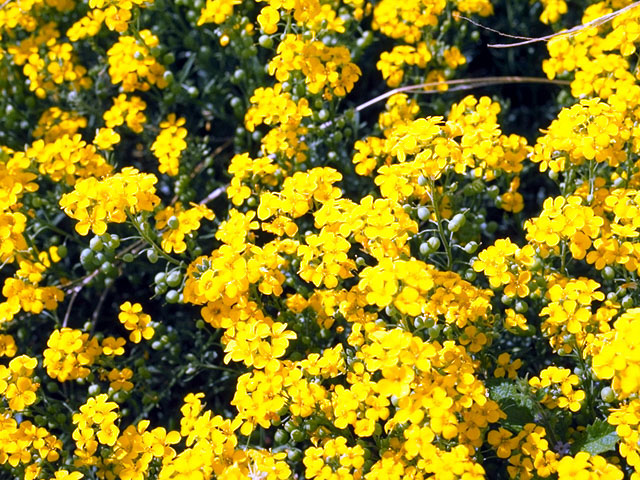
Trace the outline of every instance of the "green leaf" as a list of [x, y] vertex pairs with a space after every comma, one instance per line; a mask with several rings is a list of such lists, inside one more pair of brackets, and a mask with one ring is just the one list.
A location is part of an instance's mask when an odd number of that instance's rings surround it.
[[534, 422], [534, 418], [535, 404], [533, 399], [528, 395], [522, 392], [518, 385], [512, 381], [507, 379], [493, 379], [486, 382], [489, 392], [490, 398], [498, 403], [503, 411], [508, 417], [501, 422], [501, 426], [517, 431], [520, 431], [525, 424]]
[[592, 455], [598, 455], [602, 453], [615, 450], [617, 444], [620, 439], [617, 434], [615, 426], [611, 425], [607, 422], [603, 420], [598, 420], [587, 427], [585, 431], [572, 446], [572, 454], [582, 451], [590, 453]]

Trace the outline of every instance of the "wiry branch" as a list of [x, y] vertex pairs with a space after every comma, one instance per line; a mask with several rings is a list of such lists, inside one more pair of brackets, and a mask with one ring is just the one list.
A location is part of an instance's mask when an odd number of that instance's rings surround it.
[[640, 6], [640, 1], [637, 1], [621, 9], [601, 16], [591, 21], [557, 33], [541, 37], [534, 38], [512, 35], [490, 28], [461, 15], [457, 17], [468, 21], [474, 25], [497, 34], [504, 37], [523, 40], [524, 41], [508, 44], [489, 44], [488, 47], [493, 48], [508, 48], [526, 45], [541, 42], [547, 42], [557, 37], [571, 37], [586, 29], [600, 26], [633, 9]]
[[505, 33], [482, 24], [462, 15], [454, 13], [453, 15], [454, 19], [462, 19], [478, 27], [504, 37], [520, 40], [536, 40], [536, 38], [532, 37], [519, 36]]
[[550, 80], [545, 78], [520, 76], [501, 76], [497, 77], [491, 77], [449, 80], [445, 81], [424, 83], [397, 88], [384, 93], [358, 106], [354, 109], [359, 112], [395, 94], [407, 92], [426, 94], [441, 93], [446, 93], [437, 89], [438, 87], [447, 86], [453, 86], [445, 91], [451, 92], [502, 84], [531, 83], [539, 83], [559, 85], [569, 85], [570, 81], [558, 80]]

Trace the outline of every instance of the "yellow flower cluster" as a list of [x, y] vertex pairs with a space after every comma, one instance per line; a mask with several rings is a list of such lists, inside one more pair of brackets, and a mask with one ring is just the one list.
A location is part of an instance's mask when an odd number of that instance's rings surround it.
[[564, 343], [564, 337], [567, 333], [573, 335], [580, 346], [584, 346], [588, 333], [595, 333], [605, 328], [606, 320], [592, 314], [591, 305], [593, 301], [602, 301], [606, 296], [599, 290], [600, 284], [593, 280], [585, 278], [570, 279], [562, 278], [554, 278], [549, 283], [546, 296], [550, 299], [550, 303], [539, 312], [541, 316], [547, 317], [542, 325], [542, 329], [549, 338], [555, 349], [563, 349], [567, 352], [571, 351], [573, 347]]
[[[40, 99], [46, 98], [49, 93], [56, 90], [56, 86], [68, 81], [74, 90], [90, 88], [92, 82], [87, 73], [87, 69], [81, 65], [76, 64], [73, 52], [73, 46], [69, 43], [57, 43], [57, 38], [59, 34], [53, 27], [41, 34], [46, 38], [32, 37], [27, 41], [11, 46], [6, 50], [14, 56], [14, 63], [19, 66], [23, 66], [22, 70], [29, 82], [29, 89]], [[41, 56], [36, 49], [39, 44], [46, 45], [46, 55]]]
[[[21, 311], [39, 314], [45, 309], [53, 311], [64, 298], [64, 292], [55, 286], [39, 286], [44, 279], [44, 272], [51, 267], [53, 263], [60, 261], [57, 247], [51, 247], [49, 252], [40, 252], [37, 258], [32, 260], [28, 256], [18, 255], [16, 259], [19, 266], [14, 276], [5, 278], [1, 293], [8, 299], [0, 304], [0, 324], [10, 321]], [[7, 243], [13, 244], [10, 238]]]
[[70, 185], [74, 185], [78, 179], [105, 176], [112, 172], [113, 167], [98, 153], [95, 146], [84, 141], [79, 133], [70, 135], [66, 133], [51, 141], [37, 140], [24, 152], [15, 153], [19, 157], [25, 157], [38, 164], [38, 169], [42, 175], [46, 175], [56, 182], [63, 181]]
[[544, 478], [548, 477], [556, 471], [558, 456], [554, 451], [550, 449], [545, 428], [532, 423], [527, 423], [517, 435], [503, 428], [489, 432], [488, 441], [494, 448], [499, 458], [508, 459], [509, 464], [507, 468], [510, 478], [535, 478], [534, 475]]
[[45, 142], [52, 142], [66, 134], [71, 137], [81, 129], [87, 127], [87, 119], [76, 112], [63, 110], [55, 106], [49, 108], [43, 112], [38, 121], [38, 125], [32, 134], [36, 138], [44, 137]]
[[146, 103], [140, 98], [136, 96], [127, 97], [124, 93], [113, 99], [114, 105], [108, 110], [104, 112], [103, 116], [107, 128], [113, 128], [125, 124], [135, 133], [141, 133], [143, 130], [143, 125], [146, 121], [146, 117], [143, 112], [146, 108]]
[[557, 467], [558, 480], [568, 480], [576, 478], [580, 478], [586, 480], [621, 480], [624, 476], [623, 472], [616, 466], [608, 462], [604, 457], [597, 455], [592, 456], [586, 452], [579, 452], [574, 456], [565, 456], [558, 462]]
[[157, 178], [152, 174], [145, 174], [132, 167], [125, 167], [118, 173], [101, 180], [91, 177], [81, 180], [76, 183], [72, 192], [63, 195], [60, 200], [60, 205], [67, 215], [79, 221], [75, 226], [76, 231], [82, 235], [87, 235], [90, 229], [95, 235], [103, 235], [106, 231], [108, 222], [122, 223], [126, 220], [127, 216], [146, 211], [152, 211], [160, 200], [155, 194], [155, 185]]
[[[149, 431], [150, 420], [141, 420], [135, 425], [130, 425], [120, 433], [113, 445], [112, 453], [100, 462], [100, 471], [108, 478], [145, 478], [154, 467], [157, 459], [161, 459], [166, 463], [176, 456], [176, 452], [172, 446], [178, 443], [182, 439], [178, 431], [168, 431], [162, 427], [157, 427]], [[99, 427], [103, 430], [110, 426], [104, 421]], [[98, 442], [103, 443], [100, 439], [98, 432]], [[109, 441], [103, 444], [109, 445]]]
[[234, 155], [231, 160], [227, 171], [233, 176], [226, 191], [228, 197], [235, 206], [240, 206], [252, 193], [252, 187], [257, 183], [274, 184], [274, 174], [278, 171], [278, 167], [271, 158], [264, 156], [253, 160], [248, 153]]
[[167, 82], [164, 76], [165, 69], [150, 53], [150, 49], [158, 45], [159, 39], [148, 30], [141, 30], [139, 34], [141, 41], [132, 36], [120, 36], [117, 43], [112, 46], [107, 52], [109, 64], [109, 74], [113, 84], [122, 83], [122, 91], [127, 92], [132, 92], [136, 90], [147, 91], [154, 85], [161, 89], [167, 87]]
[[[376, 5], [373, 12], [373, 28], [394, 39], [401, 39], [406, 45], [397, 45], [390, 51], [382, 52], [376, 65], [389, 87], [398, 87], [405, 76], [405, 65], [416, 66], [418, 71], [424, 71], [431, 61], [436, 59], [439, 66], [454, 69], [466, 63], [466, 59], [457, 47], [445, 48], [441, 40], [433, 40], [432, 32], [437, 30], [441, 23], [446, 22], [450, 24], [452, 19], [445, 17], [450, 15], [456, 19], [447, 9], [450, 4], [460, 12], [467, 14], [476, 13], [486, 17], [494, 12], [489, 0], [457, 1], [438, 0], [433, 2], [426, 2], [415, 0], [400, 3], [387, 0], [383, 0]], [[422, 76], [426, 82], [445, 80], [441, 69], [432, 69], [426, 76]], [[436, 54], [440, 49], [444, 51], [440, 57]], [[446, 85], [437, 88], [446, 90]]]
[[[431, 117], [412, 120], [413, 114], [398, 114], [399, 119], [391, 121], [394, 116], [380, 118], [387, 123], [393, 122], [394, 128], [387, 128], [385, 141], [371, 136], [355, 145], [358, 152], [353, 159], [359, 174], [368, 174], [380, 163], [378, 159], [387, 157], [386, 164], [378, 168], [375, 181], [384, 196], [400, 203], [416, 196], [424, 202], [433, 203], [433, 195], [429, 192], [428, 185], [423, 186], [417, 180], [422, 177], [435, 182], [448, 172], [463, 174], [470, 168], [476, 177], [481, 177], [486, 181], [492, 181], [500, 174], [516, 174], [522, 170], [522, 164], [529, 150], [525, 139], [516, 135], [507, 136], [502, 134], [497, 123], [498, 104], [485, 97], [478, 100], [470, 96], [453, 105], [447, 121], [440, 117]], [[502, 206], [505, 210], [517, 212], [523, 208], [522, 196], [517, 192], [520, 177], [513, 177]], [[399, 163], [390, 165], [389, 158], [395, 157]]]
[[530, 292], [529, 283], [531, 279], [531, 274], [527, 268], [533, 264], [534, 249], [529, 244], [521, 248], [507, 239], [499, 239], [493, 244], [480, 252], [477, 259], [471, 267], [477, 272], [482, 272], [488, 277], [491, 288], [498, 288], [505, 285], [505, 294], [511, 297], [527, 297]]
[[85, 403], [79, 408], [79, 412], [73, 414], [73, 424], [77, 426], [73, 432], [73, 440], [75, 441], [76, 449], [75, 453], [80, 464], [94, 465], [97, 460], [94, 456], [100, 445], [114, 446], [121, 431], [115, 423], [118, 419], [118, 415], [115, 410], [119, 407], [115, 402], [108, 401], [108, 394], [101, 394], [95, 397], [89, 397]]
[[[35, 124], [10, 142], [26, 146], [23, 152], [0, 146], [0, 262], [7, 271], [0, 310], [0, 467], [27, 479], [77, 480], [92, 475], [105, 480], [282, 479], [388, 479], [479, 480], [496, 474], [515, 479], [640, 479], [640, 364], [635, 331], [640, 329], [640, 308], [636, 308], [640, 254], [640, 89], [635, 54], [640, 35], [638, 8], [550, 40], [546, 75], [571, 79], [577, 104], [563, 108], [531, 147], [523, 136], [503, 132], [498, 100], [470, 95], [431, 116], [421, 114], [422, 99], [405, 89], [389, 97], [382, 113], [364, 117], [365, 104], [350, 109], [365, 92], [363, 57], [376, 65], [388, 87], [451, 79], [456, 69], [479, 58], [462, 43], [469, 27], [458, 14], [492, 15], [489, 0], [324, 1], [306, 0], [159, 2], [156, 10], [141, 12], [145, 0], [14, 0], [0, 6], [1, 60], [0, 86], [27, 81], [15, 99], [48, 99], [26, 117]], [[147, 304], [136, 287], [154, 277], [155, 298], [163, 295], [178, 320], [159, 323], [153, 303]], [[160, 22], [148, 31], [139, 25], [162, 17], [164, 8], [205, 28], [182, 36]], [[222, 393], [187, 393], [209, 370], [233, 384]], [[564, 0], [542, 0], [542, 21], [557, 29], [568, 8]], [[585, 23], [631, 3], [627, 0], [591, 4], [582, 19]], [[218, 198], [218, 156], [229, 163], [228, 210]], [[166, 386], [157, 377], [157, 360], [185, 360]], [[129, 341], [95, 331], [102, 311], [118, 311], [118, 321], [105, 324], [107, 334], [127, 330]], [[545, 173], [559, 188], [533, 187], [520, 185], [533, 169]], [[364, 49], [381, 34], [389, 37], [376, 63]], [[108, 65], [86, 68], [77, 62], [89, 47]], [[218, 66], [237, 70], [221, 85], [208, 76]], [[198, 334], [188, 335], [188, 309], [199, 308]], [[93, 81], [112, 90], [99, 90], [94, 106], [84, 88]], [[49, 338], [31, 346], [28, 334], [42, 325]], [[162, 178], [138, 169], [153, 156]], [[126, 302], [121, 290], [133, 285], [141, 303]], [[22, 116], [7, 99], [7, 125]], [[172, 113], [207, 105], [202, 117]], [[161, 92], [173, 77], [162, 64], [176, 67], [176, 87]], [[47, 15], [65, 19], [66, 37]], [[185, 155], [188, 118], [194, 147]], [[240, 125], [227, 121], [226, 99]], [[205, 400], [222, 407], [220, 416], [205, 407]], [[174, 60], [165, 47], [183, 43]], [[159, 409], [180, 406], [181, 418]], [[69, 292], [64, 318], [56, 309]], [[607, 430], [603, 442], [590, 440], [599, 430]], [[428, 88], [431, 94], [449, 88], [442, 84]], [[97, 305], [85, 305], [98, 288]], [[217, 42], [198, 44], [209, 35]]]
[[632, 308], [621, 314], [614, 322], [613, 329], [598, 336], [595, 342], [593, 360], [593, 369], [598, 378], [610, 380], [612, 387], [619, 398], [624, 399], [637, 395], [640, 390], [640, 364], [637, 360], [636, 345], [634, 341], [635, 333], [640, 326], [640, 309]]
[[[550, 59], [543, 61], [543, 69], [549, 78], [569, 72], [573, 74], [571, 86], [572, 94], [578, 98], [583, 95], [593, 96], [605, 100], [619, 111], [632, 113], [638, 104], [637, 96], [638, 88], [628, 59], [636, 50], [635, 44], [639, 35], [638, 10], [634, 8], [616, 16], [610, 23], [605, 22], [601, 27], [585, 29], [574, 35], [561, 35], [551, 40], [548, 44]], [[585, 9], [582, 19], [584, 24], [613, 12], [612, 5], [601, 0]], [[616, 8], [627, 5], [628, 2], [620, 2]]]
[[424, 69], [432, 57], [432, 55], [425, 42], [419, 42], [416, 47], [409, 45], [400, 45], [395, 47], [389, 52], [382, 52], [380, 59], [376, 64], [386, 82], [389, 87], [396, 87], [401, 84], [404, 76], [404, 65], [409, 65]]
[[[383, 132], [384, 136], [388, 137], [391, 133], [396, 125], [404, 123], [408, 123], [415, 119], [421, 110], [415, 99], [410, 99], [408, 95], [403, 93], [397, 93], [389, 97], [385, 105], [385, 111], [380, 114], [378, 118], [378, 123]], [[358, 143], [364, 143], [360, 140], [356, 142], [355, 150], [358, 150]], [[357, 172], [361, 175], [366, 175], [369, 173], [361, 173]], [[367, 140], [373, 139], [376, 137], [368, 137]], [[380, 156], [380, 153], [375, 154]]]
[[[561, 196], [553, 198], [549, 197], [544, 201], [542, 214], [524, 223], [527, 230], [527, 239], [545, 250], [557, 247], [560, 242], [568, 242], [570, 251], [575, 259], [583, 260], [592, 245], [592, 241], [600, 235], [603, 219], [594, 212], [593, 208], [582, 205], [583, 199], [577, 196], [570, 196], [566, 198]], [[589, 264], [593, 256], [590, 251]]]
[[39, 387], [39, 383], [33, 382], [33, 372], [37, 365], [37, 359], [25, 355], [21, 355], [14, 358], [9, 362], [8, 367], [0, 364], [0, 395], [5, 401], [9, 409], [15, 411], [21, 411], [37, 401], [36, 392]]
[[291, 477], [292, 473], [285, 460], [286, 452], [274, 453], [267, 451], [240, 447], [235, 432], [241, 422], [224, 419], [219, 415], [213, 416], [210, 410], [203, 411], [202, 400], [204, 393], [186, 395], [181, 411], [183, 416], [180, 422], [180, 434], [185, 440], [186, 448], [179, 454], [164, 461], [158, 476], [160, 480], [195, 478], [210, 478], [213, 474], [229, 476], [227, 478], [250, 478], [249, 475], [259, 478], [266, 478], [270, 480], [283, 480]]
[[43, 353], [44, 358], [43, 365], [46, 369], [49, 376], [62, 382], [86, 377], [91, 373], [89, 368], [102, 351], [96, 338], [89, 338], [89, 334], [69, 327], [63, 327], [52, 332], [47, 342], [47, 347]]
[[568, 409], [574, 412], [580, 411], [581, 403], [585, 398], [585, 391], [573, 389], [579, 383], [579, 379], [577, 375], [571, 373], [570, 369], [556, 367], [552, 366], [545, 369], [540, 372], [540, 377], [533, 377], [529, 380], [529, 384], [534, 391], [543, 390], [545, 393], [541, 401], [546, 407], [551, 409], [558, 407]]
[[361, 74], [360, 68], [352, 62], [348, 49], [342, 46], [330, 47], [319, 41], [305, 41], [300, 35], [288, 34], [278, 46], [277, 55], [269, 62], [269, 73], [274, 76], [280, 82], [287, 81], [294, 71], [300, 71], [304, 76], [308, 91], [313, 94], [323, 92], [324, 98], [331, 98], [332, 95], [343, 96], [350, 92]]
[[187, 135], [187, 131], [183, 126], [187, 121], [183, 118], [177, 118], [173, 113], [168, 116], [166, 120], [160, 123], [160, 132], [151, 146], [152, 151], [159, 161], [159, 172], [175, 177], [178, 173], [180, 156], [182, 152], [188, 146], [184, 139]]
[[636, 398], [624, 403], [618, 408], [611, 408], [608, 419], [608, 423], [616, 427], [616, 433], [621, 440], [618, 448], [620, 453], [634, 468], [634, 474], [636, 474], [640, 460], [640, 446], [638, 442], [640, 439], [640, 401]]
[[593, 161], [598, 163], [607, 162], [611, 167], [616, 167], [627, 158], [624, 145], [631, 135], [630, 119], [625, 118], [624, 111], [619, 110], [597, 98], [582, 100], [572, 107], [563, 109], [535, 145], [531, 160], [540, 164], [540, 171], [544, 172], [548, 168], [556, 172], [566, 171], [570, 164], [581, 165], [586, 162]]
[[545, 7], [540, 15], [540, 21], [547, 25], [552, 24], [558, 21], [562, 15], [566, 14], [568, 10], [567, 3], [563, 0], [541, 0], [541, 4]]
[[159, 231], [166, 228], [162, 235], [161, 246], [166, 253], [182, 253], [186, 251], [187, 246], [184, 239], [200, 228], [200, 223], [202, 219], [213, 220], [214, 214], [211, 210], [204, 205], [191, 204], [191, 208], [185, 210], [179, 201], [173, 206], [169, 206], [155, 214], [156, 227]]
[[217, 24], [222, 24], [232, 15], [234, 6], [240, 4], [240, 0], [207, 0], [204, 8], [202, 8], [200, 16], [197, 23], [198, 26], [202, 25], [206, 23], [214, 22]]
[[[347, 440], [344, 436], [336, 439], [327, 440], [321, 447], [310, 447], [305, 452], [305, 456], [303, 461], [306, 468], [306, 478], [320, 478], [324, 479], [337, 478], [349, 479], [362, 477], [362, 466], [364, 463], [364, 449], [359, 445], [352, 447], [347, 446]], [[337, 464], [337, 467], [332, 467], [331, 464]]]
[[63, 443], [44, 427], [38, 427], [28, 420], [18, 422], [6, 412], [0, 415], [0, 420], [2, 427], [0, 434], [0, 464], [23, 468], [25, 473], [24, 478], [31, 480], [36, 479], [40, 475], [42, 462], [56, 462], [59, 458]]
[[247, 130], [252, 131], [260, 124], [273, 125], [272, 129], [261, 140], [263, 150], [268, 154], [283, 153], [289, 158], [301, 160], [305, 158], [304, 151], [308, 146], [298, 137], [306, 132], [306, 128], [301, 125], [303, 118], [312, 115], [307, 98], [301, 98], [297, 102], [292, 99], [290, 93], [282, 91], [282, 84], [278, 83], [273, 87], [260, 87], [256, 89], [250, 99], [252, 105], [245, 114], [244, 120]]
[[83, 17], [74, 23], [72, 27], [67, 31], [67, 35], [73, 42], [89, 36], [94, 36], [98, 34], [103, 23], [106, 24], [108, 29], [120, 33], [125, 32], [134, 14], [134, 6], [141, 8], [153, 3], [153, 0], [89, 0], [89, 7], [92, 9]]

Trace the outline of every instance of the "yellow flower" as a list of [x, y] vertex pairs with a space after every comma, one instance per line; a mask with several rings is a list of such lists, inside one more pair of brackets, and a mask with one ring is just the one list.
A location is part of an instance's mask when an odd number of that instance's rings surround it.
[[149, 315], [142, 312], [142, 306], [138, 303], [132, 304], [128, 301], [119, 306], [121, 311], [117, 317], [127, 330], [131, 331], [129, 338], [133, 343], [140, 343], [142, 338], [148, 340], [152, 338], [155, 332], [152, 326], [150, 326], [151, 318]]
[[267, 5], [261, 9], [260, 13], [257, 18], [258, 23], [259, 23], [262, 30], [265, 34], [270, 35], [276, 33], [278, 28], [277, 24], [280, 19], [280, 15], [277, 9], [271, 6]]
[[93, 142], [94, 145], [103, 150], [112, 150], [114, 145], [119, 143], [121, 138], [119, 134], [110, 128], [101, 128], [97, 132]]

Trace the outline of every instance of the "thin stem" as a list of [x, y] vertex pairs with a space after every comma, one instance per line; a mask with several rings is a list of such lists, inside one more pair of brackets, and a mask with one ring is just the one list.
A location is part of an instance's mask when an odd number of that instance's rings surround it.
[[172, 257], [167, 254], [145, 233], [143, 228], [140, 227], [136, 218], [132, 214], [127, 214], [131, 222], [134, 226], [142, 238], [151, 245], [156, 251], [160, 255], [168, 261], [173, 264], [179, 266], [183, 264]]
[[[523, 41], [510, 44], [489, 44], [488, 47], [493, 48], [508, 48], [526, 45], [539, 42], [547, 42], [557, 37], [573, 37], [582, 31], [592, 27], [598, 27], [631, 10], [639, 6], [640, 6], [640, 1], [637, 1], [621, 9], [601, 16], [591, 21], [574, 27], [568, 30], [541, 37], [528, 39]], [[518, 38], [507, 34], [501, 33], [502, 36]], [[485, 27], [472, 21], [476, 25], [485, 28]]]
[[92, 279], [96, 277], [100, 270], [95, 270], [95, 271], [83, 279], [80, 285], [76, 286], [73, 290], [62, 324], [63, 328], [67, 326], [69, 318], [71, 313], [72, 307], [77, 297], [80, 292]]
[[447, 257], [447, 269], [451, 269], [452, 263], [453, 263], [451, 247], [444, 231], [442, 220], [439, 209], [439, 203], [436, 198], [437, 196], [435, 186], [433, 180], [429, 180], [429, 184], [431, 196], [432, 204], [436, 218], [439, 235], [444, 246]]
[[200, 205], [204, 205], [212, 201], [221, 195], [226, 192], [227, 186], [228, 185], [224, 185], [224, 186], [219, 187], [212, 191], [209, 195], [199, 202]]
[[588, 403], [587, 407], [591, 418], [595, 418], [594, 395], [594, 383], [588, 367], [583, 357], [582, 352], [574, 336], [573, 341], [572, 340], [574, 352], [577, 357], [580, 366], [587, 381], [585, 386], [587, 391]]
[[[391, 90], [355, 107], [354, 111], [358, 112], [367, 108], [398, 93], [411, 92], [425, 94], [442, 93], [501, 84], [528, 83], [538, 83], [560, 85], [570, 85], [570, 81], [558, 80], [551, 80], [539, 77], [513, 76], [496, 76], [480, 78], [458, 79], [436, 82], [429, 82], [401, 87]], [[436, 88], [444, 85], [455, 86], [443, 92]]]

